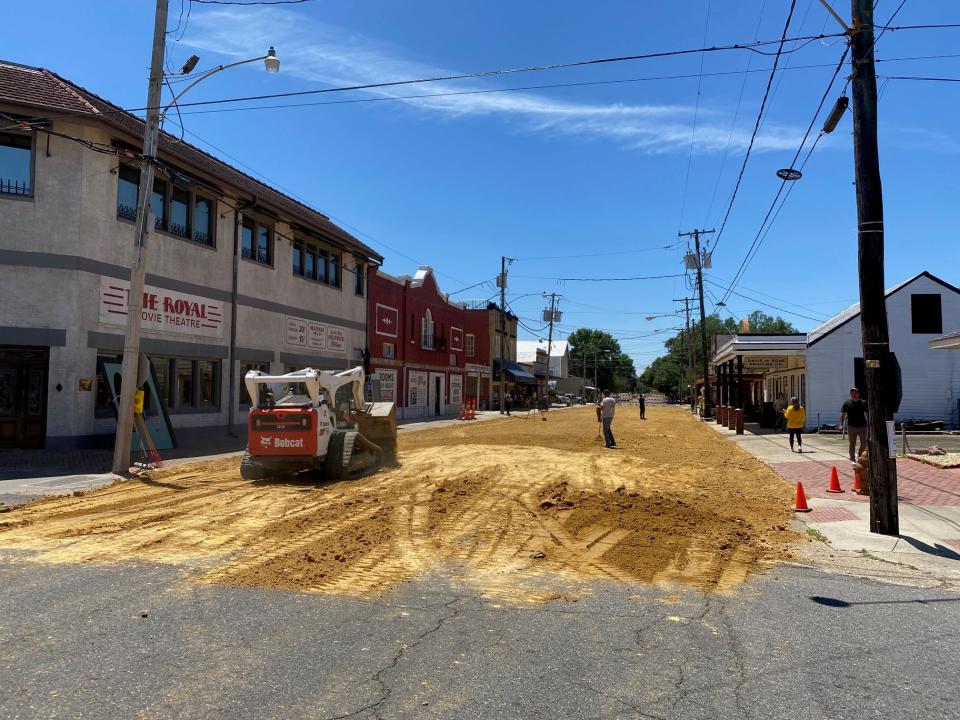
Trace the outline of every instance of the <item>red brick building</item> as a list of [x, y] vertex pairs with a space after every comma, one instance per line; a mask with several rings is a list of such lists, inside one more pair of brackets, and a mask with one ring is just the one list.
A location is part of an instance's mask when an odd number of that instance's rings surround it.
[[469, 385], [472, 397], [479, 395], [480, 404], [485, 404], [489, 395], [490, 362], [488, 336], [488, 320], [485, 314], [467, 311], [463, 304], [452, 302], [440, 291], [431, 268], [422, 265], [414, 276], [393, 276], [372, 268], [368, 274], [368, 333], [369, 373], [380, 400], [397, 402], [398, 418], [430, 417], [458, 413]]

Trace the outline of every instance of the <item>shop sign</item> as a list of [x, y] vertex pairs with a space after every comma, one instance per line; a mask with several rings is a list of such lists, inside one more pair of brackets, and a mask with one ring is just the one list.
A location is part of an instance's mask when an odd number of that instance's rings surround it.
[[373, 375], [379, 380], [380, 401], [385, 402], [396, 402], [397, 376], [397, 370], [378, 369]]
[[450, 403], [454, 405], [458, 405], [462, 402], [463, 396], [463, 376], [458, 374], [450, 375]]
[[787, 357], [755, 357], [745, 356], [743, 362], [744, 369], [769, 371], [782, 370], [786, 370], [788, 366]]
[[463, 333], [462, 329], [455, 327], [451, 327], [450, 332], [450, 350], [456, 352], [463, 352]]
[[473, 363], [465, 363], [465, 372], [473, 374], [478, 374], [485, 377], [491, 377], [491, 369], [488, 365], [484, 365]]
[[286, 316], [286, 344], [290, 346], [307, 348], [333, 354], [346, 355], [346, 329], [342, 327]]
[[[176, 292], [146, 285], [144, 289], [141, 313], [141, 326], [143, 330], [213, 338], [223, 338], [224, 303], [199, 296]], [[128, 310], [129, 282], [101, 276], [99, 323], [126, 326]]]
[[425, 372], [413, 371], [409, 371], [408, 378], [408, 407], [425, 407], [428, 403], [427, 393], [428, 383], [428, 374]]

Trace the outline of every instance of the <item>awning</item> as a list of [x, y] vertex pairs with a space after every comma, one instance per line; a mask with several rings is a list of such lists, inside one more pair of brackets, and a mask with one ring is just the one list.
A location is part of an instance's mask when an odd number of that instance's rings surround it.
[[960, 330], [929, 341], [928, 346], [932, 349], [960, 349]]
[[[513, 361], [508, 361], [504, 364], [505, 368], [507, 379], [520, 384], [537, 384], [537, 380], [534, 375], [526, 371]], [[494, 379], [499, 379], [500, 375], [501, 365], [499, 359], [494, 359], [493, 367], [494, 369]]]

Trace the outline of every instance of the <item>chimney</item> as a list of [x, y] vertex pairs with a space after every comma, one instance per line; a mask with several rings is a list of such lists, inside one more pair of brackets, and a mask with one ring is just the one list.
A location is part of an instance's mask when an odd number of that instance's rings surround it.
[[745, 318], [740, 321], [739, 326], [739, 333], [750, 333], [750, 323], [748, 318]]

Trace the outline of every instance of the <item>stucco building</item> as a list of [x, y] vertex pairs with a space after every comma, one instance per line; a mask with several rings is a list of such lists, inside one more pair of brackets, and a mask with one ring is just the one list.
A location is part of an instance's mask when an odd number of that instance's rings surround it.
[[[0, 62], [0, 289], [0, 447], [55, 447], [109, 444], [115, 431], [114, 372], [122, 350], [141, 158], [143, 122], [110, 103], [47, 70]], [[307, 366], [341, 369], [360, 363], [366, 343], [366, 272], [383, 258], [320, 213], [176, 137], [162, 135], [152, 199], [155, 228], [149, 239], [141, 350], [152, 360], [154, 389], [177, 435], [223, 431], [228, 425], [244, 423], [247, 400], [240, 377], [250, 367], [280, 372]]]

